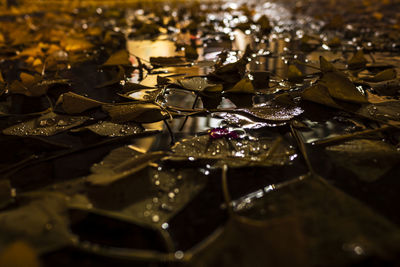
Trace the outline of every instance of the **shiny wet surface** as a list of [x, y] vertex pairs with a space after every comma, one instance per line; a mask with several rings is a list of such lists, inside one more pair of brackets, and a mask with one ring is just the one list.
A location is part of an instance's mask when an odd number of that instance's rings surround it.
[[[307, 1], [283, 2], [250, 3], [246, 8], [242, 3], [138, 5], [123, 12], [104, 9], [75, 10], [73, 14], [80, 19], [67, 27], [90, 28], [98, 23], [111, 31], [109, 39], [93, 36], [87, 40], [100, 42], [103, 48], [85, 48], [83, 57], [72, 57], [74, 46], [89, 46], [86, 42], [65, 44], [71, 62], [58, 74], [69, 81], [41, 96], [41, 103], [51, 102], [50, 112], [42, 110], [34, 97], [15, 85], [2, 92], [2, 144], [19, 152], [13, 157], [3, 156], [1, 194], [0, 219], [5, 238], [0, 240], [0, 249], [7, 249], [13, 241], [22, 239], [37, 252], [44, 266], [133, 266], [397, 266], [400, 247], [399, 184], [399, 97], [397, 73], [400, 69], [398, 21], [391, 10], [400, 4], [364, 1], [362, 11], [373, 16], [370, 28], [363, 25], [363, 16], [354, 16], [353, 4], [342, 12], [335, 7], [336, 1], [321, 3]], [[17, 66], [9, 67], [4, 60], [1, 67], [9, 84]], [[122, 48], [129, 53], [122, 59], [109, 59]], [[357, 50], [364, 51], [363, 59], [350, 63]], [[194, 59], [187, 52], [192, 46], [199, 55]], [[325, 14], [315, 14], [315, 8], [326, 6]], [[14, 45], [19, 54], [32, 53]], [[268, 23], [259, 20], [263, 14], [269, 18]], [[351, 93], [338, 94], [342, 88], [349, 89]], [[233, 66], [236, 71], [226, 71], [226, 66]], [[119, 36], [121, 43], [111, 41]], [[85, 18], [89, 13], [95, 20]], [[28, 58], [26, 64], [35, 62]]]

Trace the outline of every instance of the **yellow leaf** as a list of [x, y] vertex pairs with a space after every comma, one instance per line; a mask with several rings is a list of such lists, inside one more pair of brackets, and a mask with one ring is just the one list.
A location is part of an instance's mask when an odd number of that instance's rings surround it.
[[125, 65], [132, 65], [132, 64], [129, 60], [129, 53], [125, 50], [120, 50], [110, 56], [107, 61], [102, 65], [104, 66], [108, 66]]
[[78, 51], [87, 50], [93, 48], [93, 44], [84, 39], [80, 38], [66, 38], [61, 41], [61, 45], [65, 48], [66, 51]]
[[23, 72], [20, 75], [20, 79], [24, 86], [30, 86], [36, 83], [40, 80], [40, 77], [31, 75], [27, 73]]
[[375, 19], [380, 21], [381, 19], [382, 21], [383, 15], [383, 14], [379, 12], [374, 12], [372, 15]]

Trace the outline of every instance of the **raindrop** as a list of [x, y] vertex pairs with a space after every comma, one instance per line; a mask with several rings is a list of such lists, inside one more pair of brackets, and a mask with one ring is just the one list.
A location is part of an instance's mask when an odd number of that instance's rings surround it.
[[158, 217], [160, 216], [156, 214], [152, 216], [152, 221], [155, 223], [159, 222], [160, 218]]
[[174, 255], [176, 259], [180, 260], [184, 258], [184, 252], [180, 251], [176, 251]]

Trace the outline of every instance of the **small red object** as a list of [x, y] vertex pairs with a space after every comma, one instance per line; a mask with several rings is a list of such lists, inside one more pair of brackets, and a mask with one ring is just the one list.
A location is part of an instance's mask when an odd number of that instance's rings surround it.
[[214, 139], [227, 138], [234, 139], [238, 139], [239, 137], [239, 135], [234, 131], [230, 131], [226, 128], [215, 128], [210, 130], [209, 129], [209, 134], [210, 138]]

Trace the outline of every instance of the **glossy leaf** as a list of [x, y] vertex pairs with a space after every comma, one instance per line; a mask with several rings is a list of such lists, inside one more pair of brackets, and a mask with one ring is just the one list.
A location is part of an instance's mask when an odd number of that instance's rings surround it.
[[24, 136], [51, 136], [63, 132], [80, 125], [87, 121], [90, 118], [82, 116], [77, 116], [59, 115], [51, 112], [41, 116], [41, 117], [17, 124], [3, 130], [3, 134], [9, 135]]
[[117, 104], [113, 105], [107, 104], [102, 107], [104, 111], [108, 113], [112, 120], [118, 123], [120, 123], [132, 121], [140, 123], [148, 123], [160, 121], [166, 118], [166, 112], [164, 111], [158, 106], [154, 104], [132, 104], [126, 103], [128, 104]]

